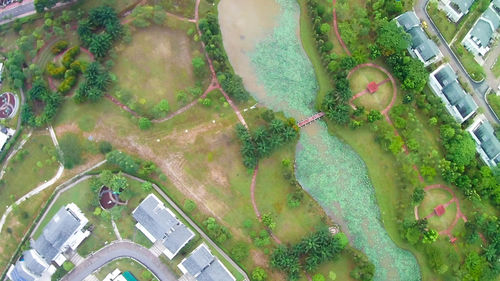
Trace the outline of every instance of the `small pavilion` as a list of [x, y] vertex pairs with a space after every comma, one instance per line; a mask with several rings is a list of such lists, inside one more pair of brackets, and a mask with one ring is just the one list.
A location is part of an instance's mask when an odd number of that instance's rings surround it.
[[439, 205], [433, 209], [435, 210], [434, 211], [435, 215], [440, 216], [442, 216], [445, 212], [445, 207], [443, 205]]
[[373, 82], [371, 82], [367, 85], [367, 89], [370, 94], [372, 94], [379, 90], [377, 89], [379, 88], [377, 83], [372, 81]]

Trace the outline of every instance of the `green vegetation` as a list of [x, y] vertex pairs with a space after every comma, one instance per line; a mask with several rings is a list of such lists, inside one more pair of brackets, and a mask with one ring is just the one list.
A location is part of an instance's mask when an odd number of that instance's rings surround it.
[[94, 275], [100, 280], [105, 279], [106, 275], [110, 273], [116, 269], [118, 269], [122, 272], [128, 271], [134, 275], [138, 280], [151, 281], [157, 281], [157, 279], [153, 276], [151, 272], [137, 262], [131, 259], [125, 258], [121, 258], [123, 259], [118, 259], [111, 262], [107, 264], [98, 270]]
[[493, 66], [492, 71], [496, 78], [500, 77], [500, 62], [498, 59]]
[[497, 115], [498, 116], [500, 116], [500, 96], [498, 96], [494, 94], [490, 94], [486, 96], [488, 97], [487, 98], [488, 102], [493, 110]]
[[81, 142], [79, 138], [76, 134], [70, 133], [66, 133], [60, 138], [59, 144], [61, 151], [62, 159], [59, 160], [64, 164], [65, 168], [70, 169], [82, 163], [82, 150], [83, 150]]
[[453, 50], [460, 60], [465, 69], [474, 80], [479, 81], [483, 80], [485, 78], [485, 74], [484, 70], [481, 65], [480, 66], [474, 58], [474, 56], [461, 45], [460, 42], [455, 42], [452, 46]]

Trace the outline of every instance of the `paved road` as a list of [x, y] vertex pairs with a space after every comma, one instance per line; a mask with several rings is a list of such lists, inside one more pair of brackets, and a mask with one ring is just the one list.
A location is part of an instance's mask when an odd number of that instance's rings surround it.
[[147, 268], [161, 281], [177, 281], [176, 277], [165, 264], [149, 250], [135, 243], [127, 241], [121, 241], [117, 242], [113, 242], [87, 258], [62, 279], [62, 281], [80, 281], [82, 280], [103, 266], [112, 261], [119, 258], [131, 258], [137, 261]]
[[[439, 48], [445, 57], [450, 58], [449, 62], [454, 70], [458, 71], [458, 75], [466, 79], [461, 79], [467, 82], [472, 90], [473, 98], [479, 106], [485, 109], [485, 115], [490, 122], [496, 123], [500, 123], [500, 121], [495, 116], [493, 112], [486, 102], [485, 98], [485, 94], [490, 86], [487, 82], [476, 82], [471, 78], [447, 43], [430, 17], [427, 13], [426, 8], [429, 0], [419, 0], [415, 7], [415, 12], [419, 18], [425, 20], [429, 25], [428, 31], [438, 37], [440, 41]], [[495, 86], [491, 87], [495, 89]]]
[[36, 13], [34, 5], [34, 1], [23, 1], [23, 3], [15, 7], [8, 9], [1, 9], [0, 12], [0, 24], [2, 24], [13, 20], [18, 17], [30, 15]]

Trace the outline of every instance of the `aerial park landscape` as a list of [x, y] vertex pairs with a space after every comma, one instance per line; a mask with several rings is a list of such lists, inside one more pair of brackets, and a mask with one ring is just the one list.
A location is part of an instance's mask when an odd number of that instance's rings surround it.
[[[21, 3], [3, 2], [0, 53], [4, 57], [0, 101], [3, 146], [0, 155], [0, 262], [3, 280], [114, 280], [173, 280], [250, 281], [279, 280], [303, 281], [350, 280], [498, 280], [500, 245], [499, 234], [500, 178], [491, 149], [479, 142], [495, 144], [497, 127], [490, 107], [465, 114], [459, 103], [453, 111], [442, 93], [437, 93], [434, 78], [448, 63], [443, 45], [432, 62], [424, 60], [411, 36], [416, 28], [434, 41], [441, 40], [422, 18], [429, 1], [309, 0], [84, 0], [72, 1], [26, 0]], [[479, 17], [486, 8], [496, 13], [496, 1], [481, 0], [471, 6], [471, 17]], [[466, 96], [483, 88], [457, 77], [457, 84]], [[198, 268], [189, 262], [205, 255]], [[439, 13], [432, 2], [430, 14]]]

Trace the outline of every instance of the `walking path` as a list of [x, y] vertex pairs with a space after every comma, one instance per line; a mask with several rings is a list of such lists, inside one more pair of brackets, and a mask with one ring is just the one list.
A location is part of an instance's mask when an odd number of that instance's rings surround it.
[[337, 39], [345, 52], [348, 56], [351, 56], [351, 54], [344, 41], [342, 40], [338, 27], [337, 17], [335, 5], [336, 5], [336, 0], [333, 0], [333, 23], [335, 34], [337, 38]]
[[111, 221], [115, 235], [116, 236], [118, 240], [123, 240], [116, 224], [115, 222], [111, 217]]
[[[351, 98], [350, 103], [351, 107], [353, 107], [352, 101], [370, 92], [368, 91], [370, 90], [366, 89], [356, 94]], [[388, 78], [380, 82], [376, 83], [377, 87], [379, 87], [384, 84], [391, 80]], [[373, 94], [375, 94], [374, 92]]]
[[[23, 202], [31, 197], [36, 195], [54, 184], [62, 175], [64, 171], [64, 167], [62, 163], [60, 163], [58, 170], [55, 176], [48, 181], [37, 187], [26, 194], [17, 200], [11, 205], [7, 208], [5, 212], [2, 216], [0, 220], [0, 234], [5, 223], [7, 216], [11, 213], [13, 209], [13, 205], [19, 205]], [[51, 137], [55, 147], [59, 152], [59, 145], [54, 131], [52, 127], [49, 128]]]
[[153, 273], [153, 274], [158, 280], [167, 281], [177, 281], [177, 278], [174, 274], [159, 258], [154, 255], [146, 248], [130, 241], [120, 241], [116, 242], [113, 242], [88, 257], [60, 280], [65, 281], [81, 281], [105, 265], [119, 258], [130, 258], [141, 264]]

